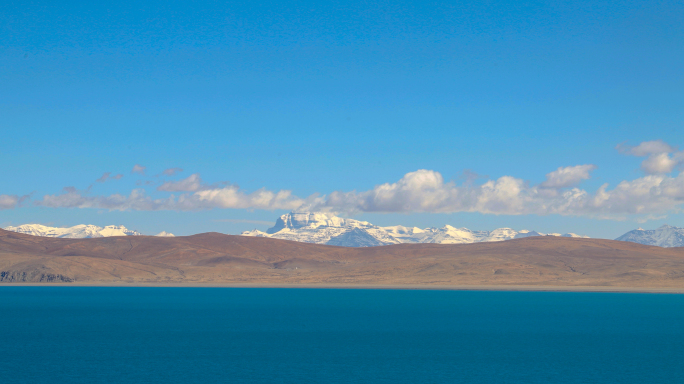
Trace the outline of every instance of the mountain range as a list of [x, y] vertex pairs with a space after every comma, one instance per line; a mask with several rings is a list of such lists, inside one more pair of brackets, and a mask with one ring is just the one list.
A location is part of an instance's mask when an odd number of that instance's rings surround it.
[[[38, 224], [26, 224], [22, 225], [5, 227], [4, 230], [36, 236], [58, 238], [94, 238], [120, 236], [142, 236], [142, 234], [134, 230], [130, 230], [123, 226], [119, 226], [111, 225], [103, 227], [92, 225], [78, 225], [66, 228], [51, 227]], [[174, 237], [173, 233], [161, 232], [155, 236], [170, 237]]]
[[449, 225], [439, 228], [425, 228], [397, 226], [379, 227], [368, 222], [338, 217], [328, 213], [318, 212], [291, 212], [278, 218], [274, 226], [265, 232], [256, 230], [242, 232], [242, 236], [266, 237], [310, 243], [355, 247], [363, 247], [410, 243], [453, 244], [465, 244], [508, 240], [536, 236], [585, 237], [572, 233], [563, 234], [553, 233], [548, 234], [526, 230], [516, 231], [510, 228], [501, 228], [490, 231], [474, 231], [467, 228], [456, 228]]
[[[482, 242], [471, 244], [404, 244], [379, 247], [344, 247], [297, 242], [268, 238], [206, 233], [190, 236], [169, 237], [141, 236], [86, 238], [81, 239], [32, 236], [0, 229], [0, 283], [68, 283], [90, 285], [186, 285], [337, 287], [435, 287], [465, 289], [620, 290], [684, 292], [684, 248], [663, 248], [615, 240], [537, 236], [505, 241]], [[346, 237], [353, 238], [359, 233], [351, 229]]]
[[616, 240], [633, 242], [646, 245], [653, 245], [663, 247], [684, 247], [684, 228], [680, 228], [668, 225], [664, 225], [654, 230], [645, 230], [641, 228], [631, 231], [617, 238]]
[[[241, 236], [263, 237], [288, 240], [307, 243], [323, 244], [350, 247], [368, 247], [406, 243], [455, 244], [464, 244], [499, 241], [537, 236], [547, 236], [580, 238], [589, 238], [572, 233], [560, 234], [523, 230], [517, 231], [510, 228], [501, 228], [490, 231], [478, 231], [446, 225], [440, 228], [433, 227], [429, 228], [407, 227], [398, 225], [381, 227], [364, 221], [338, 217], [330, 213], [316, 212], [291, 212], [279, 217], [274, 225], [265, 232], [256, 230], [242, 232]], [[26, 224], [17, 226], [8, 226], [5, 230], [42, 237], [65, 238], [93, 238], [119, 236], [143, 236], [140, 232], [121, 226], [112, 225], [103, 227], [92, 225], [78, 225], [68, 228], [51, 227], [38, 224]], [[647, 230], [640, 228], [628, 232], [614, 240], [664, 247], [684, 247], [684, 228], [664, 225], [654, 230]], [[163, 231], [154, 236], [160, 237], [173, 237], [174, 235]]]

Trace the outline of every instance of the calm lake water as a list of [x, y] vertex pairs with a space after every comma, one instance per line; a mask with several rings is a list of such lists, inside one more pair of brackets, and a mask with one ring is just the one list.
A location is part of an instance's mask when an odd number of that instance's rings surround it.
[[2, 346], [0, 350], [0, 381], [7, 383], [475, 383], [684, 383], [684, 295], [658, 294], [434, 291], [388, 290], [188, 288], [0, 287]]

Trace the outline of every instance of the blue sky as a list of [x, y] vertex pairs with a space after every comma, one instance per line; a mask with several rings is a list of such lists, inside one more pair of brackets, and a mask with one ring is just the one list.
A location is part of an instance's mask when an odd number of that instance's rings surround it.
[[[13, 2], [0, 4], [0, 163], [0, 226], [35, 223], [59, 226], [120, 224], [151, 234], [164, 230], [179, 234], [215, 231], [230, 233], [265, 227], [300, 202], [382, 225], [453, 226], [481, 229], [504, 227], [614, 238], [637, 226], [684, 225], [684, 176], [680, 176], [684, 126], [684, 5], [680, 2], [365, 2], [280, 1], [264, 2]], [[483, 185], [492, 181], [500, 194], [522, 186], [521, 193], [508, 200], [483, 193]], [[292, 191], [286, 200], [258, 200], [254, 191]], [[548, 173], [582, 164], [593, 168], [567, 168], [572, 177], [550, 184]], [[585, 192], [582, 202], [568, 206], [563, 194], [574, 189]], [[598, 203], [600, 188], [610, 193], [623, 181], [625, 188]], [[96, 183], [106, 171], [123, 177]], [[192, 176], [202, 183], [171, 184]], [[508, 175], [521, 183], [495, 183]], [[144, 173], [130, 173], [136, 164], [146, 167]], [[227, 201], [225, 193], [237, 194], [239, 202]], [[658, 160], [666, 161], [659, 169], [647, 166]], [[182, 167], [183, 171], [170, 175], [163, 171]], [[646, 195], [634, 192], [648, 184]], [[432, 184], [437, 173], [443, 184]]]

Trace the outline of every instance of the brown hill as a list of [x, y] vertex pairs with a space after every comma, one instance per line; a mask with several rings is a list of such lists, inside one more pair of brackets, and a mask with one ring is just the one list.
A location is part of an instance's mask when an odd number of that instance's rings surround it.
[[535, 237], [499, 242], [456, 245], [424, 244], [410, 244], [365, 248], [349, 248], [302, 243], [266, 238], [247, 237], [208, 233], [184, 237], [166, 238], [145, 236], [86, 239], [59, 239], [38, 237], [0, 230], [0, 282], [55, 282], [91, 284], [189, 284], [307, 286], [363, 285], [464, 287], [469, 286], [606, 287], [640, 289], [662, 289], [684, 290], [684, 248], [663, 248], [610, 240], [549, 237]]

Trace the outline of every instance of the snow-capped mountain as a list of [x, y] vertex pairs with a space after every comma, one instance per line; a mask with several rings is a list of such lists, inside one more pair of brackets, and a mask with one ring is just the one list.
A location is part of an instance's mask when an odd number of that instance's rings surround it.
[[[379, 227], [364, 221], [340, 218], [326, 213], [316, 212], [292, 212], [279, 217], [274, 226], [265, 232], [256, 230], [243, 232], [242, 235], [249, 236], [269, 237], [308, 243], [327, 244], [332, 241], [334, 245], [355, 246], [385, 245], [401, 243], [396, 239]], [[359, 229], [352, 234], [347, 233], [355, 229]], [[347, 234], [342, 239], [337, 237]]]
[[647, 245], [651, 245], [663, 247], [684, 247], [684, 228], [680, 228], [668, 225], [664, 225], [654, 230], [646, 230], [639, 228], [626, 233], [615, 240], [628, 241]]
[[[280, 217], [273, 227], [264, 232], [256, 230], [242, 232], [243, 236], [254, 236], [275, 238], [302, 242], [345, 246], [352, 247], [362, 247], [406, 243], [462, 244], [491, 241], [499, 241], [532, 236], [543, 236], [546, 234], [526, 230], [516, 231], [510, 228], [502, 228], [491, 231], [475, 231], [465, 228], [456, 228], [447, 224], [441, 228], [426, 228], [395, 226], [380, 227], [364, 221], [337, 217], [331, 214], [319, 212], [291, 212]], [[570, 233], [565, 235], [555, 234], [549, 234], [554, 236], [575, 237], [585, 237]]]
[[161, 237], [174, 237], [176, 236], [172, 233], [169, 233], [165, 231], [163, 231], [159, 233], [154, 236]]
[[5, 230], [32, 235], [45, 237], [68, 238], [93, 238], [119, 236], [141, 236], [142, 234], [136, 231], [128, 229], [123, 226], [109, 226], [101, 227], [93, 225], [78, 225], [68, 228], [63, 228], [51, 227], [38, 224], [25, 224], [23, 225], [6, 227]]

